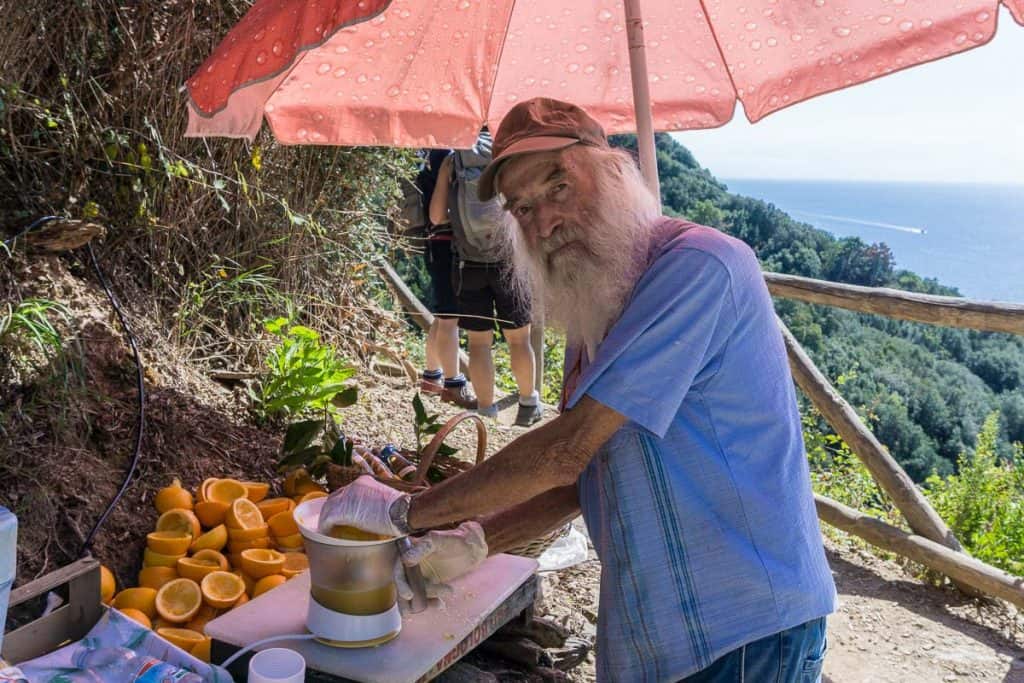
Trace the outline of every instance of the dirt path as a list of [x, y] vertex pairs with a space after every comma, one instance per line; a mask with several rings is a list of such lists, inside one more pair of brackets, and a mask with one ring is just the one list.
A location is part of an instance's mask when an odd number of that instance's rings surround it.
[[[828, 621], [829, 650], [823, 679], [835, 683], [880, 683], [980, 681], [1024, 683], [1024, 614], [1003, 602], [983, 603], [966, 599], [951, 589], [934, 588], [915, 579], [896, 562], [881, 559], [862, 549], [826, 538], [825, 543], [839, 594], [840, 608]], [[591, 559], [573, 568], [543, 574], [541, 612], [567, 626], [575, 634], [592, 640], [595, 634], [600, 564], [591, 552]], [[402, 407], [414, 394], [402, 381], [380, 378], [364, 390], [360, 410], [351, 412], [347, 425], [354, 432], [408, 441], [412, 430], [401, 422]], [[497, 423], [490, 423], [490, 454], [525, 431], [511, 425], [515, 401], [509, 400]], [[569, 675], [572, 681], [594, 681], [593, 655]], [[476, 442], [471, 428], [457, 430], [450, 442], [468, 449]], [[455, 415], [458, 410], [430, 401], [444, 415]]]

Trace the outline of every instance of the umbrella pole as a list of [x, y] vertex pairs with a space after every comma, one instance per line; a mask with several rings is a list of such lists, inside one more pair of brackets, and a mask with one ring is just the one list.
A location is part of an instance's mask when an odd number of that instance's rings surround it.
[[637, 127], [637, 140], [642, 174], [655, 197], [660, 199], [660, 186], [656, 161], [654, 136], [642, 19], [639, 0], [624, 0], [634, 107]]

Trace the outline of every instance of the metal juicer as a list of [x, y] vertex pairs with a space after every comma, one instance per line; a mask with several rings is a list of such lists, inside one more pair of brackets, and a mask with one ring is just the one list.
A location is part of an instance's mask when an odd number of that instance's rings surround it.
[[354, 648], [376, 646], [394, 638], [400, 633], [402, 621], [398, 605], [393, 573], [399, 550], [399, 539], [376, 541], [359, 541], [335, 538], [318, 532], [319, 515], [326, 498], [318, 498], [300, 504], [293, 513], [304, 540], [310, 566], [310, 597], [306, 625], [319, 641], [334, 647]]

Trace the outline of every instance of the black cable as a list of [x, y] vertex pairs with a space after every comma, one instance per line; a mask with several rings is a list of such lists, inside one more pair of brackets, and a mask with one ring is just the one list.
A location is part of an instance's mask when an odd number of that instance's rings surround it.
[[85, 539], [79, 557], [89, 554], [94, 537], [120, 499], [129, 487], [140, 457], [145, 419], [145, 406], [144, 369], [134, 336], [131, 331], [123, 311], [112, 292], [104, 275], [100, 268], [91, 244], [86, 245], [94, 271], [109, 299], [117, 315], [133, 353], [137, 370], [138, 410], [134, 448], [129, 467], [121, 487], [105, 509]]
[[10, 246], [19, 238], [31, 231], [44, 224], [52, 221], [61, 219], [63, 217], [50, 215], [39, 218], [18, 233], [11, 237], [4, 240], [3, 243], [6, 246]]

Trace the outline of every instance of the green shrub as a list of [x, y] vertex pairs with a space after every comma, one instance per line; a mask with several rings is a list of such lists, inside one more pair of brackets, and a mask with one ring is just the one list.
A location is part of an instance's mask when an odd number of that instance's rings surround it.
[[973, 453], [960, 455], [957, 473], [943, 477], [932, 475], [926, 482], [926, 493], [933, 506], [965, 547], [973, 556], [987, 563], [1018, 575], [1024, 574], [1024, 448], [1018, 443], [1014, 445], [1014, 454], [1009, 462], [997, 456], [999, 414], [993, 413], [986, 418]]
[[284, 317], [265, 322], [265, 330], [278, 337], [278, 345], [273, 348], [266, 360], [271, 372], [261, 385], [256, 401], [257, 408], [266, 418], [281, 415], [297, 415], [307, 411], [323, 411], [330, 413], [334, 408], [353, 404], [356, 399], [356, 389], [346, 383], [357, 371], [340, 357], [333, 346], [322, 344], [316, 331], [302, 325], [289, 325], [290, 321]]

